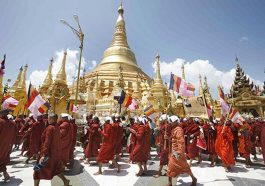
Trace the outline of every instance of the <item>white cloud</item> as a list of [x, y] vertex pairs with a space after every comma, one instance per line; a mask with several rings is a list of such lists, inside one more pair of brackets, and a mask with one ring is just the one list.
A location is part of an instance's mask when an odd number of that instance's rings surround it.
[[[79, 60], [79, 51], [75, 50], [67, 49], [66, 65], [67, 83], [68, 85], [72, 84], [73, 80], [77, 75]], [[29, 79], [33, 85], [37, 87], [42, 84], [47, 74], [48, 70], [48, 64], [47, 66], [47, 70], [36, 70], [30, 73]], [[52, 71], [53, 79], [55, 79], [57, 74], [61, 67], [63, 57], [64, 53], [64, 50], [59, 51], [55, 52], [53, 67]], [[97, 64], [98, 63], [94, 60], [92, 61], [87, 63], [86, 59], [82, 56], [81, 71], [81, 75], [84, 73], [82, 73], [84, 68], [88, 68], [90, 70], [94, 68]]]
[[241, 37], [239, 41], [242, 42], [248, 41], [250, 39], [248, 37], [244, 36], [242, 37]]
[[[184, 63], [186, 80], [194, 85], [196, 89], [196, 93], [198, 94], [199, 86], [199, 74], [201, 74], [202, 78], [202, 82], [204, 82], [204, 76], [208, 77], [207, 78], [208, 85], [209, 85], [212, 96], [216, 98], [217, 94], [217, 86], [219, 85], [223, 87], [225, 93], [229, 93], [230, 88], [234, 80], [235, 74], [235, 70], [234, 68], [227, 71], [221, 71], [219, 70], [212, 64], [207, 60], [205, 60], [199, 59], [192, 62], [189, 62], [184, 59], [178, 58], [175, 61], [171, 62], [163, 62], [165, 61], [160, 62], [160, 68], [161, 74], [163, 78], [167, 82], [169, 82], [169, 79], [171, 72], [179, 76], [182, 76], [182, 72], [181, 68]], [[262, 82], [261, 81], [250, 78], [251, 81], [254, 81], [254, 83], [260, 86], [262, 86]], [[155, 68], [155, 64], [153, 64], [153, 68]]]

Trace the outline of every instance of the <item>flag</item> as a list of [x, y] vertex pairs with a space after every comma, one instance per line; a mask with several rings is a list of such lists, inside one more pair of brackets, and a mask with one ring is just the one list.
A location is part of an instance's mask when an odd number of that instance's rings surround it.
[[78, 113], [79, 108], [78, 105], [73, 105], [72, 112], [74, 113]]
[[50, 107], [49, 103], [42, 98], [42, 97], [36, 89], [30, 83], [28, 93], [28, 101], [26, 107], [34, 114], [36, 114], [38, 112], [43, 113], [47, 111]]
[[122, 105], [127, 108], [128, 107], [131, 105], [132, 101], [132, 97], [124, 92], [124, 90], [122, 90], [121, 93], [120, 97], [118, 101], [119, 104]]
[[4, 55], [4, 58], [1, 63], [0, 73], [0, 77], [4, 77], [3, 76], [5, 72], [4, 73], [5, 67], [5, 63], [6, 55]]
[[242, 125], [244, 124], [242, 123], [244, 120], [244, 119], [240, 114], [237, 109], [233, 109], [233, 110], [229, 117], [233, 123], [238, 123]]
[[194, 96], [195, 87], [191, 84], [186, 82], [185, 80], [180, 77], [173, 74], [171, 74], [169, 89], [175, 91], [181, 95], [186, 97], [190, 97]]
[[153, 105], [148, 106], [145, 110], [144, 108], [144, 114], [149, 118], [152, 120], [154, 120], [157, 116], [158, 118], [158, 114], [156, 113], [154, 108]]
[[130, 104], [128, 108], [132, 111], [138, 109], [139, 107], [137, 101], [134, 99], [132, 99], [132, 103]]
[[229, 114], [230, 107], [229, 105], [225, 100], [223, 91], [221, 87], [219, 85], [218, 89], [218, 93], [220, 100], [220, 104], [221, 114], [224, 118], [227, 114]]
[[19, 101], [8, 95], [6, 96], [4, 96], [3, 99], [2, 108], [5, 109], [9, 109], [14, 110], [17, 105], [18, 105]]

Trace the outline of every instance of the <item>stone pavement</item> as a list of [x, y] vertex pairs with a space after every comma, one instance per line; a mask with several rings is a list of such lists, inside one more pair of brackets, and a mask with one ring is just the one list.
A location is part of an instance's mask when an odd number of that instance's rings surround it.
[[[71, 181], [71, 185], [76, 186], [149, 186], [161, 186], [167, 184], [167, 176], [162, 176], [156, 179], [152, 177], [158, 168], [159, 162], [157, 157], [155, 151], [152, 151], [152, 158], [149, 162], [148, 171], [148, 175], [141, 177], [136, 177], [135, 174], [138, 169], [136, 164], [130, 164], [126, 163], [128, 156], [126, 153], [120, 162], [121, 166], [121, 173], [116, 173], [116, 169], [110, 169], [107, 164], [103, 168], [103, 175], [94, 176], [93, 173], [97, 172], [97, 167], [94, 163], [90, 166], [79, 161], [80, 157], [82, 156], [81, 149], [77, 146], [75, 164], [72, 170], [68, 170], [64, 173]], [[209, 161], [203, 161], [200, 165], [197, 165], [195, 161], [192, 170], [198, 181], [198, 185], [214, 185], [219, 186], [239, 185], [237, 186], [247, 185], [260, 186], [265, 185], [265, 167], [261, 156], [259, 154], [258, 159], [251, 168], [245, 168], [241, 158], [239, 160], [231, 173], [226, 173], [220, 163], [215, 167], [209, 167]], [[8, 171], [13, 179], [8, 183], [4, 183], [2, 180], [4, 176], [0, 175], [0, 186], [33, 186], [33, 181], [32, 177], [34, 160], [31, 164], [26, 165], [22, 162], [26, 159], [19, 156], [20, 151], [16, 151], [12, 153], [10, 165], [8, 167]], [[40, 186], [61, 186], [64, 184], [56, 177], [52, 181], [42, 180]], [[178, 179], [178, 181], [174, 180], [174, 184], [179, 185], [190, 185], [191, 179], [186, 175], [181, 175]], [[204, 157], [205, 160], [208, 158]]]

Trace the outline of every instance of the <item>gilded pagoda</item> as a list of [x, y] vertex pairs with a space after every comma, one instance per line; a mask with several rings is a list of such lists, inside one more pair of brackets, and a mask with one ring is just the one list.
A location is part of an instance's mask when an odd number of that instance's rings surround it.
[[242, 68], [240, 66], [238, 58], [236, 58], [236, 64], [237, 62], [236, 68], [236, 72], [234, 81], [230, 91], [230, 97], [229, 101], [233, 106], [234, 107], [238, 109], [240, 113], [250, 114], [251, 115], [255, 117], [264, 117], [265, 105], [265, 97], [258, 94], [254, 88], [254, 83], [249, 81], [251, 80], [246, 76], [246, 75]]

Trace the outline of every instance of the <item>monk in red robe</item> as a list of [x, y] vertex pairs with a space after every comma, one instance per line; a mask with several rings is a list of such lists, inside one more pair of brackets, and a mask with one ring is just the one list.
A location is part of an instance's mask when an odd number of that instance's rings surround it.
[[111, 159], [112, 161], [112, 162], [115, 166], [117, 169], [118, 174], [120, 171], [120, 166], [116, 161], [114, 158], [115, 150], [115, 145], [116, 135], [117, 131], [115, 131], [115, 127], [112, 126], [113, 121], [112, 118], [108, 117], [106, 117], [106, 123], [105, 121], [103, 132], [100, 128], [99, 131], [100, 131], [102, 136], [103, 136], [103, 142], [99, 151], [98, 158], [97, 156], [97, 160], [99, 167], [99, 168], [98, 172], [94, 173], [94, 175], [99, 175], [103, 173], [102, 170], [102, 164], [104, 163], [108, 163]]
[[[84, 150], [84, 154], [85, 152], [85, 150], [88, 144], [89, 134], [89, 130], [87, 128], [91, 127], [90, 126], [93, 122], [93, 114], [88, 114], [90, 115], [86, 116], [86, 126], [85, 124], [82, 128], [81, 134], [80, 141], [82, 143], [82, 147]], [[82, 161], [86, 159], [85, 154], [84, 155], [82, 158], [79, 159]]]
[[203, 127], [205, 132], [205, 136], [207, 144], [207, 151], [211, 160], [211, 162], [210, 167], [214, 167], [216, 164], [216, 160], [215, 143], [217, 135], [217, 130], [215, 124], [212, 122], [208, 122], [210, 123], [205, 123], [205, 125]]
[[20, 145], [21, 145], [22, 139], [22, 137], [20, 133], [19, 132], [23, 126], [25, 121], [24, 121], [23, 117], [19, 116], [18, 115], [18, 119], [17, 117], [15, 121], [16, 127], [16, 138], [14, 144], [15, 145], [14, 149], [17, 150], [18, 150]]
[[115, 144], [115, 150], [114, 154], [117, 162], [119, 158], [120, 160], [120, 155], [122, 151], [123, 129], [122, 124], [120, 118], [121, 117], [117, 114], [116, 113], [114, 120], [114, 122], [112, 126], [115, 127], [115, 131], [117, 131], [116, 135], [115, 139], [116, 137]]
[[[184, 133], [186, 137], [187, 151], [187, 155], [190, 160], [189, 163], [190, 167], [192, 165], [192, 161], [197, 157], [199, 158], [199, 148], [197, 146], [197, 137], [199, 136], [200, 132], [198, 124], [195, 122], [190, 118], [187, 123], [187, 127], [186, 125]], [[200, 159], [198, 159], [198, 163], [200, 163]]]
[[71, 126], [72, 124], [72, 132], [73, 136], [72, 140], [72, 144], [69, 156], [70, 160], [69, 168], [72, 168], [74, 164], [74, 153], [77, 137], [77, 130], [78, 128], [75, 122], [75, 119], [71, 118], [70, 121]]
[[0, 173], [3, 172], [4, 180], [4, 181], [8, 181], [10, 178], [9, 174], [7, 173], [7, 169], [6, 167], [10, 160], [10, 156], [12, 149], [13, 143], [15, 142], [16, 136], [16, 128], [15, 123], [7, 118], [9, 111], [10, 110], [6, 109], [0, 111]]
[[261, 147], [263, 156], [264, 164], [265, 162], [265, 122], [263, 122], [261, 132], [260, 139]]
[[[129, 163], [131, 159], [131, 155], [135, 146], [136, 142], [136, 135], [134, 133], [130, 133], [129, 139], [128, 152], [130, 154], [130, 158]], [[136, 131], [137, 130], [137, 126], [139, 126], [135, 123], [135, 119], [134, 118], [130, 118], [129, 120], [130, 122], [130, 126], [128, 129], [129, 131], [129, 128], [130, 128]]]
[[20, 132], [22, 136], [22, 142], [23, 140], [22, 146], [21, 153], [22, 157], [25, 151], [26, 153], [29, 149], [30, 141], [31, 132], [31, 129], [33, 122], [34, 121], [29, 118], [26, 118], [25, 121], [25, 125], [21, 128]]
[[[66, 179], [64, 175], [63, 174], [64, 169], [63, 168], [63, 164], [61, 160], [62, 149], [61, 146], [62, 143], [60, 135], [60, 131], [59, 127], [57, 123], [56, 124], [58, 117], [56, 114], [50, 114], [48, 119], [48, 123], [49, 123], [46, 127], [43, 133], [41, 138], [42, 142], [40, 153], [37, 162], [43, 166], [39, 169], [34, 170], [34, 175], [33, 173], [34, 181], [34, 186], [39, 186], [39, 183], [41, 179], [47, 180], [51, 180], [56, 175], [61, 178], [64, 183], [64, 186], [69, 186], [69, 184], [70, 180]], [[45, 164], [44, 160], [46, 160]]]
[[185, 145], [184, 132], [180, 125], [178, 125], [179, 120], [177, 116], [172, 116], [170, 117], [172, 128], [173, 126], [171, 137], [171, 142], [172, 144], [170, 149], [169, 158], [168, 168], [167, 172], [168, 178], [168, 186], [172, 186], [172, 179], [173, 177], [177, 177], [181, 174], [185, 173], [192, 177], [192, 186], [195, 186], [197, 182], [196, 178], [191, 171], [190, 166], [188, 165], [185, 153]]
[[37, 121], [33, 123], [31, 129], [31, 133], [30, 140], [29, 149], [27, 153], [28, 158], [27, 159], [25, 162], [26, 164], [30, 160], [32, 156], [37, 156], [40, 150], [41, 144], [41, 136], [45, 128], [45, 123], [43, 121], [43, 116], [41, 115], [39, 116], [37, 116]]
[[251, 128], [247, 122], [243, 122], [243, 125], [237, 124], [235, 124], [238, 129], [238, 147], [239, 153], [244, 159], [245, 157], [246, 167], [249, 168], [250, 168], [251, 163], [252, 163], [250, 159], [251, 148], [252, 144], [251, 143], [251, 139], [252, 133]]
[[255, 120], [257, 121], [252, 122], [251, 129], [252, 127], [252, 133], [251, 140], [253, 145], [251, 150], [251, 154], [255, 155], [254, 156], [254, 159], [255, 161], [258, 160], [256, 154], [257, 154], [256, 150], [256, 148], [258, 152], [261, 152], [261, 147], [260, 140], [262, 128], [263, 123], [262, 119], [258, 118], [260, 119]]
[[[131, 156], [132, 161], [137, 163], [139, 167], [139, 170], [136, 176], [142, 176], [142, 175], [144, 172], [144, 162], [148, 162], [147, 161], [149, 157], [149, 154], [146, 154], [147, 149], [148, 147], [146, 143], [146, 139], [148, 139], [145, 137], [146, 133], [146, 129], [142, 120], [143, 119], [139, 119], [139, 124], [136, 131], [130, 128], [129, 131], [136, 135], [136, 143], [132, 153]], [[150, 136], [149, 137], [150, 139]]]
[[101, 135], [100, 129], [100, 125], [98, 117], [94, 117], [92, 123], [88, 129], [89, 133], [90, 133], [89, 138], [89, 142], [85, 150], [85, 157], [87, 158], [87, 162], [85, 163], [89, 163], [91, 158], [99, 156], [98, 155], [98, 149], [100, 149]]
[[235, 162], [233, 148], [233, 134], [230, 127], [231, 123], [231, 121], [227, 121], [226, 125], [224, 127], [220, 121], [220, 125], [217, 126], [217, 137], [215, 145], [216, 154], [220, 157], [222, 161], [226, 172], [228, 172], [231, 170], [231, 166], [235, 165]]
[[64, 164], [65, 167], [69, 162], [70, 164], [70, 156], [69, 158], [70, 151], [72, 147], [72, 140], [73, 138], [72, 127], [68, 120], [69, 116], [68, 114], [61, 114], [61, 123], [59, 129], [60, 127], [61, 141], [62, 155], [61, 159]]
[[157, 178], [161, 176], [163, 167], [164, 166], [168, 164], [169, 151], [170, 145], [170, 140], [172, 127], [171, 126], [167, 120], [168, 119], [166, 114], [165, 114], [160, 117], [160, 136], [159, 134], [160, 151], [159, 156], [160, 160], [160, 164], [159, 169], [156, 175], [153, 176], [156, 178]]

